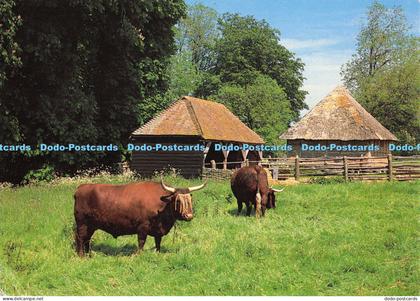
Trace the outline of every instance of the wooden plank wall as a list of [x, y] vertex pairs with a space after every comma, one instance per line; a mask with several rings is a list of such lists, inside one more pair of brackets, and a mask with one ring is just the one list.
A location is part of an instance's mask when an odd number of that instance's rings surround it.
[[[150, 177], [162, 171], [174, 169], [181, 175], [187, 178], [199, 177], [201, 176], [204, 157], [203, 152], [197, 151], [133, 151], [130, 166], [131, 170], [145, 177]], [[152, 145], [159, 143], [163, 145], [168, 145], [176, 143], [178, 145], [190, 145], [201, 142], [197, 140], [175, 139], [173, 141], [163, 140], [166, 142], [159, 141], [155, 139], [137, 139], [134, 143], [139, 144], [146, 143]]]

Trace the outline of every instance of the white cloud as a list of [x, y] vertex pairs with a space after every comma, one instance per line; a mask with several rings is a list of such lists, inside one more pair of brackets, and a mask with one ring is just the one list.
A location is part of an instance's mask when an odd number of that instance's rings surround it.
[[305, 49], [312, 48], [319, 48], [327, 46], [335, 45], [335, 44], [339, 43], [339, 41], [334, 39], [286, 39], [288, 38], [281, 40], [281, 44], [287, 48], [291, 50]]
[[[303, 89], [310, 93], [306, 96], [305, 102], [308, 104], [310, 110], [312, 108], [332, 90], [338, 85], [342, 84], [340, 74], [341, 66], [349, 60], [351, 56], [351, 50], [346, 50], [342, 51], [336, 50], [328, 50], [330, 51], [316, 52], [301, 56], [301, 58], [305, 64], [305, 68], [304, 75], [306, 78]], [[308, 111], [304, 111], [300, 113], [302, 116]]]
[[[352, 49], [347, 49], [341, 50], [337, 49], [338, 44], [343, 41], [339, 38], [301, 39], [287, 38], [280, 41], [285, 47], [294, 51], [297, 57], [301, 58], [305, 64], [304, 73], [305, 80], [303, 88], [308, 92], [305, 100], [310, 110], [332, 90], [338, 85], [342, 84], [340, 74], [341, 66], [349, 60], [352, 53]], [[307, 113], [307, 109], [301, 112], [301, 116]]]

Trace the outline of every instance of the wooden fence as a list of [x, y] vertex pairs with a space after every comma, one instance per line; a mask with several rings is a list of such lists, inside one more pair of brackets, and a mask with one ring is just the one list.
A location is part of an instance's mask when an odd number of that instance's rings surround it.
[[[369, 180], [399, 180], [399, 181], [420, 179], [420, 156], [395, 156], [390, 155], [378, 157], [346, 157], [320, 158], [265, 158], [261, 161], [228, 162], [230, 166], [238, 167], [247, 165], [258, 164], [269, 170], [274, 180], [285, 180], [291, 178], [298, 180], [304, 177], [321, 177], [336, 176], [343, 177], [346, 181]], [[224, 164], [212, 162], [203, 166], [203, 177], [217, 179], [229, 179], [233, 171], [226, 168], [226, 164], [222, 169], [218, 168]]]

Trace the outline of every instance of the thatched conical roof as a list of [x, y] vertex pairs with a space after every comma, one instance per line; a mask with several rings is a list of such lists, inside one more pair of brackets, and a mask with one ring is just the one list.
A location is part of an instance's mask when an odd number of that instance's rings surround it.
[[234, 142], [254, 144], [263, 144], [264, 140], [256, 133], [239, 120], [240, 119], [231, 112], [222, 104], [215, 102], [196, 98], [188, 96], [184, 96], [144, 125], [132, 133], [132, 136], [193, 136], [200, 137], [206, 140], [215, 141]]
[[358, 140], [398, 140], [393, 134], [382, 125], [357, 102], [346, 88], [342, 86], [338, 86], [320, 102], [297, 123], [280, 136], [281, 139], [296, 140], [294, 139], [315, 140], [341, 140], [345, 141]]

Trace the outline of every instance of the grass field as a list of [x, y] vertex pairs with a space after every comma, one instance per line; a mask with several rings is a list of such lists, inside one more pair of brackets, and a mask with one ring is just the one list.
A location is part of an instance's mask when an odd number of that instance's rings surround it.
[[[191, 223], [179, 222], [174, 235], [174, 229], [162, 240], [162, 253], [155, 253], [153, 238], [149, 237], [143, 253], [134, 256], [137, 244], [136, 236], [114, 238], [100, 230], [93, 236], [93, 252], [91, 257], [82, 259], [76, 256], [73, 246], [73, 194], [78, 183], [71, 181], [64, 181], [50, 185], [28, 186], [14, 189], [8, 188], [0, 190], [0, 290], [7, 294], [28, 295], [418, 295], [420, 290], [418, 237], [419, 229], [419, 207], [420, 183], [361, 183], [290, 186], [282, 193], [276, 209], [268, 211], [266, 217], [258, 220], [252, 217], [236, 216], [236, 201], [231, 195], [228, 183], [210, 182], [207, 188], [194, 194], [195, 218]], [[180, 186], [193, 183], [182, 179], [167, 178], [168, 183]], [[95, 180], [118, 183], [124, 179], [113, 178]]]

